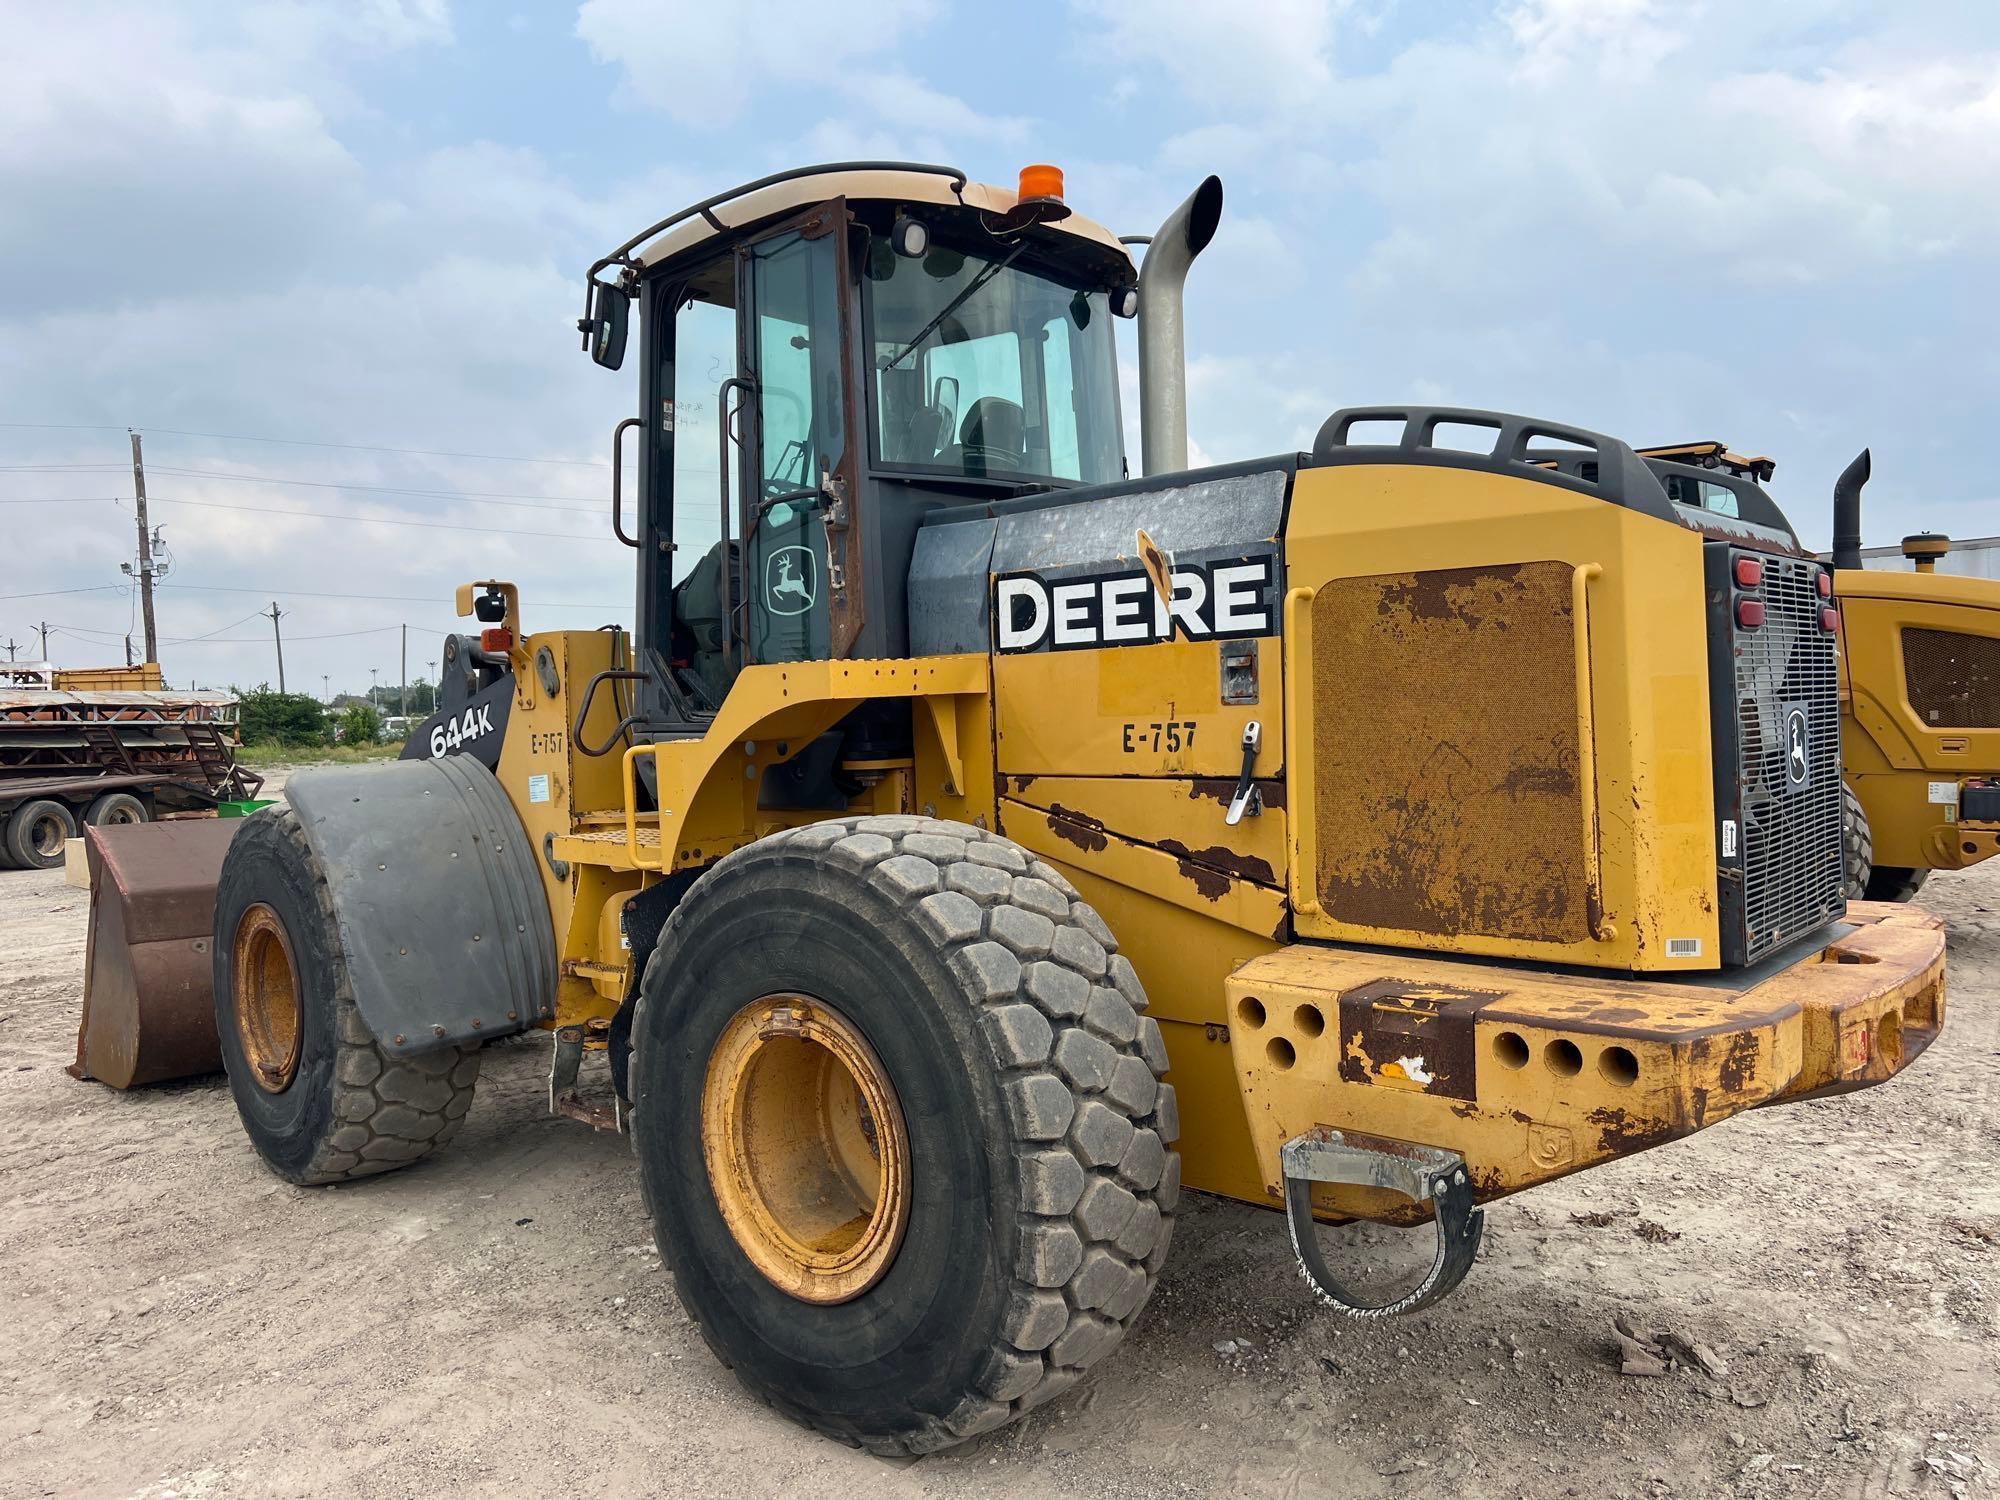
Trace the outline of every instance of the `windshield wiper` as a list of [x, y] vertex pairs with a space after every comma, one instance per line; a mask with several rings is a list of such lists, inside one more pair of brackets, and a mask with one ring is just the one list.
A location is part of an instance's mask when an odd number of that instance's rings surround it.
[[985, 285], [1007, 268], [1027, 248], [1028, 242], [1024, 237], [1004, 259], [989, 263], [949, 302], [927, 323], [903, 350], [882, 367], [883, 371], [892, 370], [913, 352], [948, 317]]

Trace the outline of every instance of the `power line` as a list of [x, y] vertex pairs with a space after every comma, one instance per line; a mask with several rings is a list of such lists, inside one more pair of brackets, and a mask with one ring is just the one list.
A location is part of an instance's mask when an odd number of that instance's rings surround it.
[[[529, 508], [603, 514], [608, 507], [595, 504], [582, 497], [568, 497], [516, 492], [473, 492], [443, 489], [424, 489], [269, 476], [169, 466], [155, 463], [151, 472], [186, 477], [199, 477], [246, 483], [290, 486], [435, 498], [478, 500], [502, 504], [514, 504]], [[527, 502], [568, 499], [584, 502], [576, 505], [531, 504]]]
[[[608, 461], [568, 459], [442, 450], [429, 450], [391, 446], [280, 438], [238, 434], [226, 434], [159, 428], [141, 425], [137, 430], [150, 435], [186, 437], [238, 442], [247, 442], [360, 451], [393, 453], [414, 456], [441, 457], [565, 466], [609, 467]], [[107, 424], [68, 424], [0, 422], [0, 429], [126, 431], [133, 430], [123, 425]]]
[[241, 505], [167, 497], [152, 497], [157, 503], [359, 524], [389, 525], [430, 529], [442, 529], [483, 534], [543, 538], [579, 542], [611, 542], [615, 540], [608, 532], [598, 535], [515, 530], [471, 524], [432, 522], [404, 519]]
[[120, 503], [122, 497], [97, 496], [95, 497], [25, 497], [0, 500], [0, 504], [88, 503]]
[[0, 596], [0, 602], [23, 599], [127, 589], [131, 586], [123, 583], [30, 592]]
[[[406, 628], [402, 622], [356, 630], [308, 635], [294, 635], [293, 642], [318, 641], [337, 639], [344, 639], [399, 630]], [[201, 639], [177, 644], [240, 645], [260, 645], [265, 644], [261, 637]], [[269, 618], [269, 611], [259, 612], [258, 618]], [[281, 617], [287, 612], [281, 611]]]
[[[456, 604], [456, 600], [427, 596], [382, 595], [347, 591], [311, 591], [287, 587], [257, 586], [213, 586], [195, 585], [177, 581], [160, 585], [163, 590], [177, 589], [207, 592], [230, 592], [346, 600], [362, 599], [378, 601]], [[626, 606], [601, 603], [570, 603], [533, 600], [534, 608], [594, 610], [621, 609]]]
[[241, 619], [194, 637], [184, 638], [162, 638], [161, 644], [181, 645], [207, 641], [227, 631], [247, 623], [251, 620], [263, 617], [263, 611], [257, 611]]

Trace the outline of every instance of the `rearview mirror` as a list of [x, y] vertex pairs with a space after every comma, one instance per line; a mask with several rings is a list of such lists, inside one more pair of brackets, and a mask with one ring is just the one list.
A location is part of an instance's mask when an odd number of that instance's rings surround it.
[[598, 283], [593, 288], [588, 332], [590, 354], [595, 364], [615, 371], [622, 365], [628, 334], [630, 299], [619, 287]]

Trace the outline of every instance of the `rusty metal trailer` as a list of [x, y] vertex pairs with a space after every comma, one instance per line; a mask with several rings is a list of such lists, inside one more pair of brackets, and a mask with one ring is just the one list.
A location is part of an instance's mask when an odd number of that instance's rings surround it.
[[228, 694], [187, 690], [67, 690], [17, 674], [0, 691], [0, 867], [48, 868], [62, 860], [65, 844], [81, 827], [152, 821], [156, 816], [212, 809], [221, 802], [252, 797], [262, 780], [235, 763], [235, 700]]

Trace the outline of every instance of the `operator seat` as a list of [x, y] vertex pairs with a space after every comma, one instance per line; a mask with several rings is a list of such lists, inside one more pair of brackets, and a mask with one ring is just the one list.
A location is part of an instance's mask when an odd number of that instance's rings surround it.
[[998, 396], [984, 396], [975, 400], [968, 409], [960, 428], [958, 445], [951, 451], [949, 461], [967, 473], [982, 474], [996, 469], [1007, 473], [1026, 468], [1026, 413], [1019, 403]]

